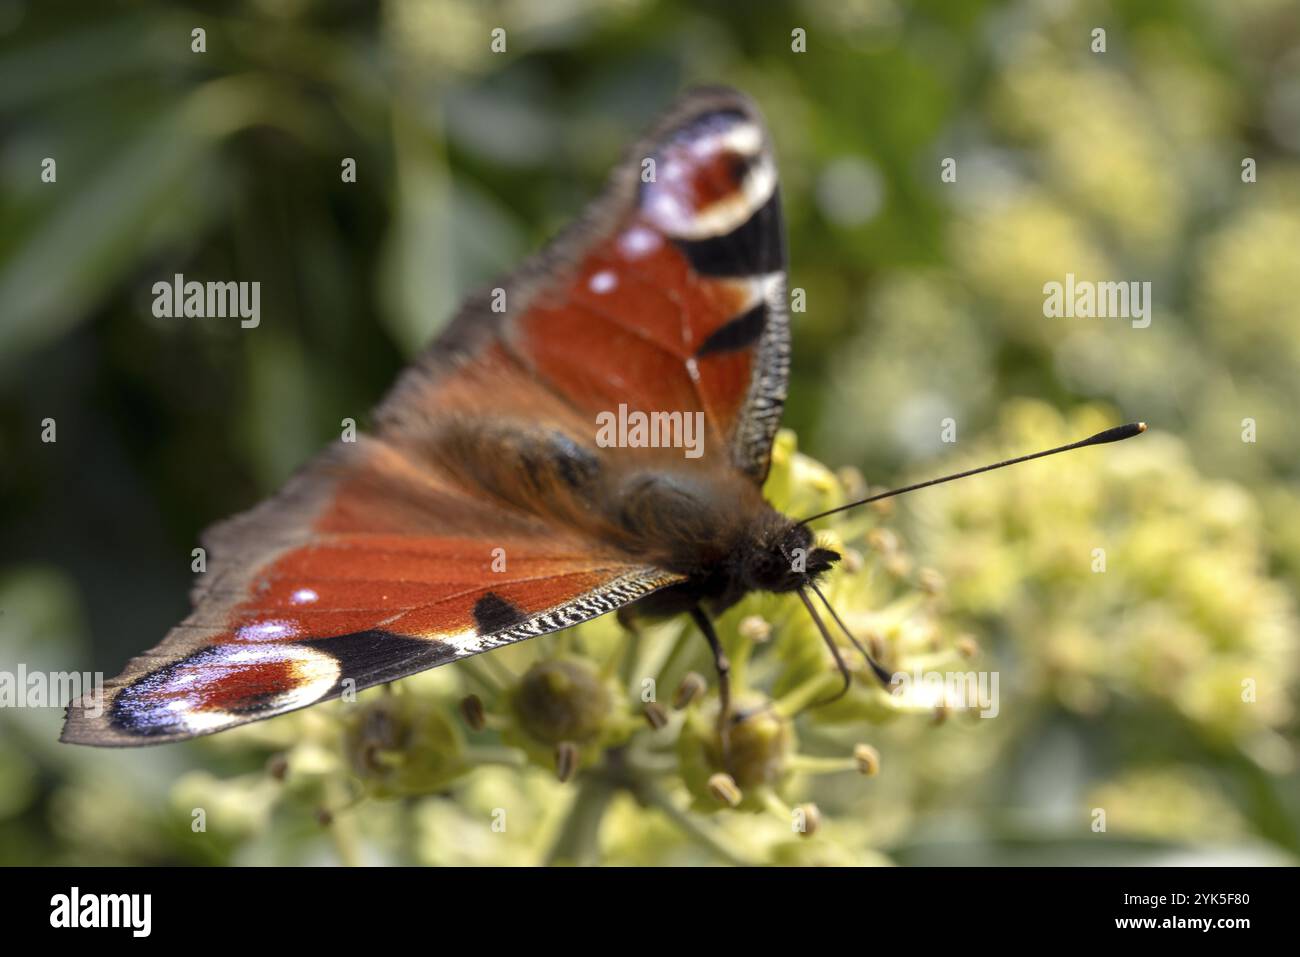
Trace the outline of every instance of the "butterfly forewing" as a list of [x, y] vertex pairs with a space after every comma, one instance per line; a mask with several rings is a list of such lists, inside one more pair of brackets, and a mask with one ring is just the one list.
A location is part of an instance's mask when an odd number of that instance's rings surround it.
[[[642, 411], [702, 411], [705, 415], [712, 449], [760, 483], [766, 475], [770, 449], [786, 396], [789, 355], [788, 315], [785, 304], [785, 245], [774, 159], [766, 129], [749, 99], [734, 91], [719, 89], [690, 93], [655, 126], [615, 171], [605, 193], [579, 220], [505, 284], [487, 291], [459, 314], [446, 335], [419, 366], [407, 373], [380, 410], [381, 420], [438, 404], [447, 373], [463, 357], [498, 352], [518, 362], [546, 389], [590, 417], [623, 404]], [[504, 298], [504, 311], [493, 309]]]

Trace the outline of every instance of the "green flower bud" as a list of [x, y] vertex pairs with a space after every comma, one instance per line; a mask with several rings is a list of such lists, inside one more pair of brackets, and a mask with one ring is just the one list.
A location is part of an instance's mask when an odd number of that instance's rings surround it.
[[464, 742], [459, 730], [438, 703], [412, 695], [398, 694], [374, 697], [347, 710], [344, 719], [344, 746], [347, 760], [369, 794], [375, 797], [393, 797], [425, 794], [443, 789], [470, 767], [464, 756]]
[[[745, 716], [730, 725], [728, 759], [724, 761], [718, 728], [716, 707], [699, 709], [689, 713], [678, 740], [679, 763], [683, 779], [700, 808], [717, 809], [714, 775], [725, 772], [746, 796], [751, 789], [762, 787], [779, 788], [788, 777], [787, 763], [795, 748], [795, 738], [790, 722], [761, 699], [751, 699], [734, 704], [735, 713]], [[762, 804], [747, 797], [737, 805], [749, 810], [759, 810]]]
[[730, 764], [738, 783], [743, 789], [760, 784], [776, 785], [784, 776], [786, 760], [792, 751], [793, 735], [789, 722], [770, 709], [764, 709], [746, 716], [744, 720], [732, 725], [730, 733]]
[[601, 678], [587, 663], [578, 660], [558, 659], [537, 662], [528, 670], [510, 696], [511, 708], [522, 729], [537, 741], [554, 745], [564, 741], [587, 743], [598, 737], [611, 711], [611, 695]]
[[557, 746], [567, 745], [573, 749], [570, 776], [579, 768], [595, 764], [604, 749], [623, 740], [640, 726], [625, 713], [616, 711], [616, 692], [590, 662], [576, 658], [538, 660], [508, 693], [510, 720], [502, 734], [504, 742], [523, 749], [534, 764], [549, 769], [566, 770], [557, 764]]

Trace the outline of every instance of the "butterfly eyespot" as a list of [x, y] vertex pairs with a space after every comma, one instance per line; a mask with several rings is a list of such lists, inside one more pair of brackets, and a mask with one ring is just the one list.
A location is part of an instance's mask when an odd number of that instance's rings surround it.
[[337, 658], [304, 646], [286, 642], [260, 645], [219, 644], [203, 650], [136, 680], [117, 696], [110, 711], [113, 724], [142, 736], [195, 734], [247, 720], [261, 712], [276, 712], [309, 704], [325, 696], [335, 686], [341, 671]]
[[776, 271], [784, 267], [775, 167], [763, 144], [763, 133], [757, 124], [742, 112], [728, 109], [701, 115], [677, 131], [660, 153], [661, 174], [656, 181], [642, 182], [640, 202], [645, 217], [676, 243], [698, 274], [707, 276], [746, 275]]

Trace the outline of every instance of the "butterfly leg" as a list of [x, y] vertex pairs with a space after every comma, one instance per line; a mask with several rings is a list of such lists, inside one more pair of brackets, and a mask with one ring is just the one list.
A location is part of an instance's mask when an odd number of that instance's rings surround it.
[[691, 616], [707, 640], [714, 657], [715, 666], [718, 674], [720, 706], [718, 720], [718, 728], [724, 766], [730, 768], [730, 750], [729, 733], [731, 718], [730, 664], [710, 619], [698, 605], [691, 608]]

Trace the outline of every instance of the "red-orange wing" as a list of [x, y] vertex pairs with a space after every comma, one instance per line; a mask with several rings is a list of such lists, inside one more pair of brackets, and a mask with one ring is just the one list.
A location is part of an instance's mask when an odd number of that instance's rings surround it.
[[178, 740], [265, 718], [580, 622], [615, 609], [679, 578], [644, 566], [522, 514], [476, 501], [463, 490], [443, 483], [403, 451], [379, 439], [362, 438], [355, 444], [339, 443], [262, 506], [212, 530], [205, 538], [215, 562], [196, 588], [194, 612], [152, 650], [132, 660], [121, 675], [106, 684], [102, 701], [91, 696], [69, 709], [63, 740], [95, 745], [133, 745]]
[[376, 436], [333, 446], [258, 508], [213, 529], [206, 538], [210, 568], [195, 588], [193, 613], [153, 649], [134, 659], [103, 691], [70, 706], [63, 740], [96, 745], [131, 745], [183, 739], [254, 721], [584, 621], [627, 604], [682, 578], [629, 556], [546, 502], [548, 484], [538, 481], [532, 498], [507, 500], [446, 465], [439, 442], [450, 424], [470, 441], [506, 423], [530, 423], [549, 443], [545, 463], [561, 476], [615, 452], [594, 446], [595, 415], [619, 409], [704, 414], [707, 468], [721, 460], [761, 483], [785, 394], [789, 334], [784, 307], [784, 253], [774, 167], [767, 135], [749, 101], [732, 91], [689, 94], [636, 149], [583, 219], [502, 285], [471, 300], [423, 360], [406, 373], [376, 412]]
[[457, 317], [434, 351], [404, 377], [380, 411], [381, 420], [398, 419], [437, 406], [450, 368], [489, 355], [519, 363], [546, 389], [591, 421], [605, 412], [703, 412], [706, 425], [705, 454], [713, 462], [720, 457], [761, 485], [767, 474], [771, 444], [786, 399], [790, 343], [785, 284], [786, 253], [775, 162], [766, 128], [751, 101], [733, 90], [709, 89], [686, 95], [629, 154], [615, 171], [605, 194], [578, 221], [507, 282], [484, 292]]

